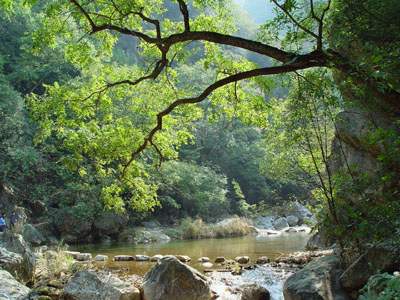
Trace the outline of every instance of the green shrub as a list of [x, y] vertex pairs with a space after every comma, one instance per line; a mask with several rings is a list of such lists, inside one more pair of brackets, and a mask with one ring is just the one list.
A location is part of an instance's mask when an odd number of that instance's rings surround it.
[[359, 300], [400, 300], [400, 276], [391, 275], [387, 273], [379, 274], [370, 277], [368, 282], [360, 292], [361, 294]]

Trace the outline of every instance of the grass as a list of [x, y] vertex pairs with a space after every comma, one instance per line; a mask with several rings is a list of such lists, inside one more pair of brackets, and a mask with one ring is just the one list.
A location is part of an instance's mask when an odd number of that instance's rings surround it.
[[65, 250], [61, 245], [54, 250], [47, 251], [40, 255], [37, 262], [37, 269], [40, 273], [39, 275], [44, 277], [51, 278], [55, 278], [59, 277], [62, 273], [66, 273], [70, 271], [74, 263], [74, 259], [69, 255], [65, 253]]
[[193, 239], [216, 238], [231, 237], [240, 236], [244, 236], [253, 233], [253, 227], [249, 223], [247, 219], [238, 217], [234, 217], [218, 223], [212, 224], [206, 224], [203, 220], [199, 218], [194, 220], [190, 218], [183, 219], [178, 229], [180, 233], [180, 237], [183, 239]]

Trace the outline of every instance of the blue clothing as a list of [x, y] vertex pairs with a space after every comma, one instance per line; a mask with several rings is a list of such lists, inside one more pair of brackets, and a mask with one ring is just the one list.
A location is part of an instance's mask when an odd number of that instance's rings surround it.
[[0, 217], [0, 226], [5, 226], [6, 224], [5, 219], [2, 217]]

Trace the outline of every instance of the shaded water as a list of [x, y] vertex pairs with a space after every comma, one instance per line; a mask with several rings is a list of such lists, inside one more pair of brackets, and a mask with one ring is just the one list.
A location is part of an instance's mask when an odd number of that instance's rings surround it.
[[206, 256], [210, 258], [212, 262], [219, 256], [223, 256], [228, 259], [233, 259], [237, 256], [246, 255], [250, 257], [251, 262], [255, 262], [256, 258], [263, 256], [267, 256], [272, 259], [284, 254], [304, 250], [304, 249], [310, 234], [303, 232], [298, 233], [284, 233], [277, 235], [269, 235], [249, 236], [233, 238], [174, 241], [168, 243], [158, 244], [137, 245], [131, 244], [115, 244], [107, 245], [101, 244], [80, 246], [73, 250], [84, 252], [88, 252], [94, 255], [101, 254], [110, 256], [110, 260], [104, 264], [111, 268], [119, 268], [124, 269], [133, 274], [143, 275], [152, 267], [154, 263], [148, 262], [116, 262], [112, 261], [112, 257], [116, 255], [131, 255], [142, 254], [152, 256], [157, 254], [166, 255], [170, 254], [175, 255], [188, 255], [193, 259], [189, 264], [202, 271], [202, 265], [196, 261], [199, 257]]

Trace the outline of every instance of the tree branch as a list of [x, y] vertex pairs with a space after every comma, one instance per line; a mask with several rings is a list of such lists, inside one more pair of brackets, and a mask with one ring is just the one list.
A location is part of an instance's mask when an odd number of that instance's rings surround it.
[[144, 139], [143, 143], [132, 153], [130, 158], [124, 166], [122, 173], [123, 178], [127, 169], [132, 162], [145, 150], [149, 143], [151, 144], [156, 133], [163, 129], [163, 118], [173, 112], [178, 107], [183, 105], [199, 103], [206, 99], [210, 94], [219, 88], [229, 84], [259, 76], [263, 76], [286, 73], [318, 66], [325, 66], [327, 62], [320, 55], [320, 53], [313, 52], [313, 53], [302, 56], [302, 57], [290, 64], [272, 67], [260, 68], [238, 73], [219, 80], [208, 86], [201, 94], [196, 97], [185, 98], [177, 99], [169, 105], [162, 111], [157, 114], [157, 123], [155, 125]]
[[190, 21], [188, 8], [184, 0], [176, 0], [178, 1], [180, 10], [183, 16], [185, 32], [189, 32], [190, 30], [190, 25], [189, 21], [189, 19]]
[[281, 9], [288, 18], [297, 26], [305, 32], [317, 39], [318, 39], [318, 35], [311, 31], [301, 24], [294, 18], [292, 14], [291, 15], [283, 5], [279, 4], [277, 0], [271, 0], [277, 7]]

